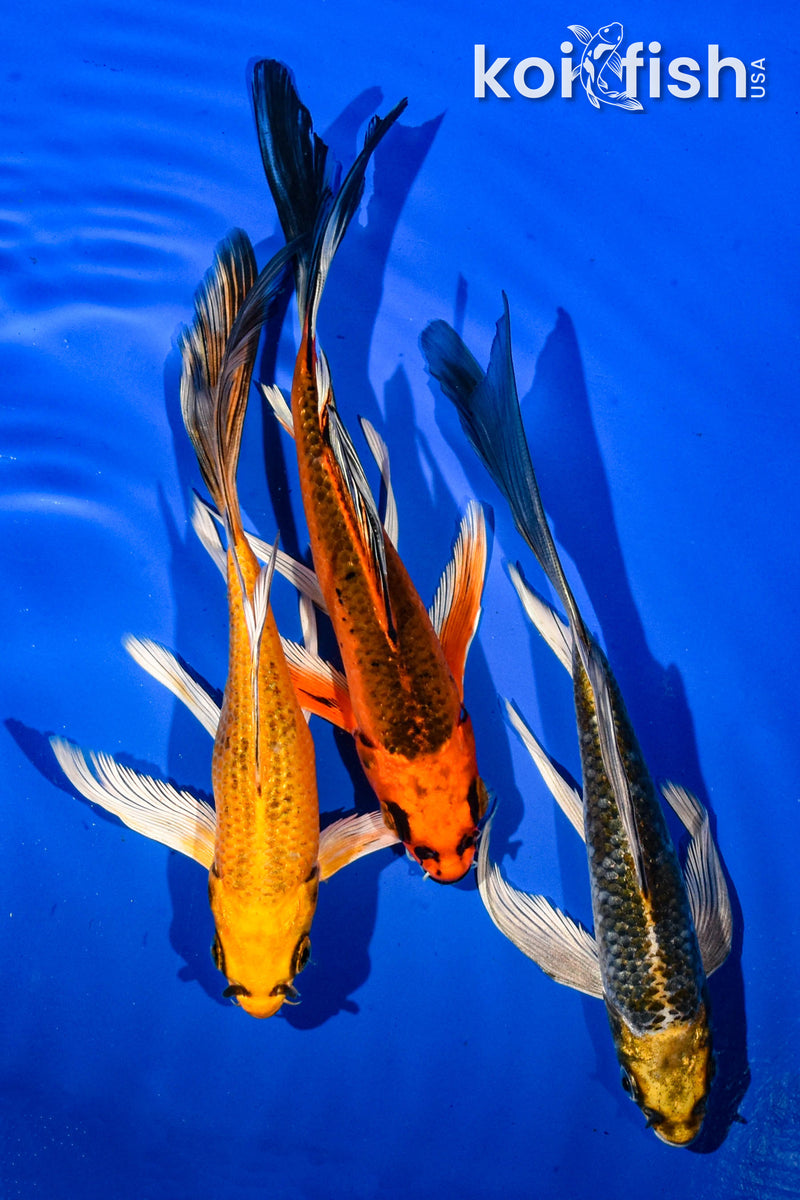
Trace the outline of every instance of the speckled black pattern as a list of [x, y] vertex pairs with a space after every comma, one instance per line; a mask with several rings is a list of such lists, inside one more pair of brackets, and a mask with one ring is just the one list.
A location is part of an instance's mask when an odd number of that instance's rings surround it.
[[629, 784], [643, 851], [646, 896], [638, 886], [635, 869], [619, 810], [603, 763], [593, 694], [576, 650], [574, 656], [573, 673], [584, 785], [584, 811], [595, 933], [598, 944], [602, 978], [607, 1000], [635, 1032], [659, 1029], [677, 1019], [688, 1020], [697, 1014], [703, 1001], [704, 978], [699, 950], [681, 871], [656, 792], [615, 681], [603, 657], [611, 695], [617, 741]]
[[[357, 680], [368, 690], [373, 732], [387, 751], [411, 758], [438, 749], [451, 735], [460, 713], [460, 697], [425, 609], [392, 544], [386, 539], [387, 574], [394, 638], [386, 633], [376, 609], [376, 590], [368, 574], [354, 525], [352, 504], [321, 425], [310, 367], [304, 366], [304, 386], [293, 388], [294, 420], [306, 513], [314, 555], [322, 544], [328, 563], [316, 565], [342, 652], [354, 705], [358, 708]], [[325, 588], [326, 572], [334, 587]]]

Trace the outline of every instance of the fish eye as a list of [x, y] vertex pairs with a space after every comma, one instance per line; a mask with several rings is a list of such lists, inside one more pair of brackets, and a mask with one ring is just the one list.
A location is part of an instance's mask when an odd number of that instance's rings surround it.
[[468, 719], [469, 714], [464, 704], [462, 702], [458, 718], [458, 725], [463, 725]]
[[638, 1088], [635, 1081], [629, 1072], [625, 1068], [621, 1068], [621, 1084], [623, 1089], [630, 1098], [636, 1102], [639, 1094]]
[[295, 949], [292, 961], [291, 971], [293, 976], [301, 972], [306, 965], [310, 956], [311, 945], [310, 940], [307, 934], [303, 934]]
[[440, 860], [440, 853], [437, 851], [425, 845], [418, 845], [413, 848], [413, 852], [416, 858], [421, 861], [431, 859], [437, 862]]

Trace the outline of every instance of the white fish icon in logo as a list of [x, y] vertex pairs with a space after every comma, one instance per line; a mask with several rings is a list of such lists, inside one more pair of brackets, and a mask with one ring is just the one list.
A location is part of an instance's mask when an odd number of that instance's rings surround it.
[[632, 111], [643, 111], [643, 105], [626, 91], [613, 87], [606, 77], [607, 72], [611, 70], [621, 81], [623, 74], [623, 62], [617, 51], [623, 37], [623, 27], [618, 21], [602, 27], [594, 36], [582, 25], [567, 26], [584, 46], [581, 62], [572, 70], [572, 78], [579, 76], [591, 104], [599, 110], [601, 102]]

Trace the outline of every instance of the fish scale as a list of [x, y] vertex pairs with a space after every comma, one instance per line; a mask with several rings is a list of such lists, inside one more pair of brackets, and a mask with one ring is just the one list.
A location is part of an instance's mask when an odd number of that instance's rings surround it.
[[[269, 793], [263, 795], [255, 779], [255, 748], [250, 684], [251, 656], [236, 569], [229, 565], [230, 626], [229, 672], [212, 762], [212, 779], [218, 814], [215, 868], [219, 877], [236, 888], [265, 898], [286, 891], [307, 877], [315, 862], [319, 837], [312, 737], [299, 712], [275, 623], [270, 611], [263, 634], [258, 676], [260, 721], [258, 733], [261, 777], [270, 781]], [[251, 595], [259, 566], [243, 539], [236, 543], [243, 577]]]
[[396, 639], [387, 636], [376, 611], [375, 588], [365, 567], [361, 542], [347, 499], [343, 502], [338, 468], [320, 426], [317, 393], [309, 368], [303, 367], [304, 383], [293, 390], [298, 458], [303, 494], [314, 497], [314, 503], [305, 507], [317, 573], [324, 593], [336, 597], [331, 609], [355, 712], [368, 715], [368, 727], [362, 731], [392, 752], [412, 756], [437, 750], [450, 736], [461, 705], [439, 641], [431, 635], [430, 620], [394, 548], [386, 542], [387, 574]]
[[573, 670], [584, 787], [584, 819], [592, 885], [592, 907], [606, 997], [634, 1030], [641, 1032], [695, 1018], [703, 1003], [703, 977], [699, 950], [679, 866], [653, 786], [615, 681], [609, 677], [617, 741], [632, 789], [633, 804], [647, 868], [648, 895], [643, 895], [637, 884], [634, 862], [627, 845], [619, 810], [603, 764], [596, 711], [589, 682], [576, 653]]

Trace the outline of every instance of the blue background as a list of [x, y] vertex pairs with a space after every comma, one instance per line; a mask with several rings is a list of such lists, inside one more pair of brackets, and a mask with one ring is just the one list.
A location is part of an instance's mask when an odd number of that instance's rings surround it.
[[[32, 0], [4, 16], [0, 470], [3, 852], [0, 892], [4, 985], [0, 1191], [5, 1198], [391, 1197], [764, 1197], [799, 1194], [798, 985], [797, 484], [796, 28], [783, 6], [703, 3], [686, 11], [623, 0], [615, 7], [388, 0], [374, 10], [351, 0], [273, 5], [87, 3], [54, 8]], [[658, 1143], [622, 1091], [603, 1006], [551, 982], [492, 927], [471, 881], [440, 889], [390, 851], [358, 863], [323, 887], [300, 1006], [260, 1024], [222, 1000], [202, 869], [133, 833], [71, 794], [46, 745], [52, 731], [208, 793], [210, 743], [204, 731], [123, 652], [126, 631], [165, 641], [219, 688], [225, 678], [226, 618], [222, 584], [187, 526], [187, 504], [200, 478], [179, 418], [175, 338], [219, 238], [240, 224], [267, 255], [280, 239], [253, 132], [247, 62], [264, 55], [287, 61], [319, 128], [349, 161], [366, 118], [408, 94], [409, 110], [379, 150], [361, 222], [351, 229], [326, 291], [320, 323], [345, 421], [367, 414], [390, 441], [400, 514], [400, 549], [424, 598], [431, 598], [464, 505], [473, 494], [489, 504], [494, 533], [484, 612], [465, 680], [483, 774], [500, 798], [493, 843], [509, 878], [590, 920], [585, 855], [502, 716], [497, 694], [514, 697], [553, 755], [578, 772], [569, 681], [526, 624], [503, 568], [518, 557], [536, 586], [543, 581], [448, 408], [426, 377], [416, 341], [430, 318], [454, 321], [484, 362], [507, 290], [521, 394], [542, 493], [590, 624], [601, 632], [654, 773], [692, 787], [710, 806], [733, 892], [735, 952], [711, 983], [720, 1067], [708, 1127], [698, 1146], [682, 1152]], [[767, 58], [767, 99], [677, 99], [645, 100], [645, 114], [592, 109], [576, 82], [575, 99], [473, 98], [473, 44], [486, 43], [489, 58], [541, 56], [557, 65], [568, 24], [599, 25], [620, 20], [626, 41], [659, 39], [665, 57], [705, 57], [708, 42], [746, 61]], [[298, 550], [306, 544], [290, 446], [251, 404], [239, 480], [252, 525]], [[367, 799], [349, 746], [314, 721], [325, 809]], [[288, 322], [276, 353], [278, 382], [289, 383], [294, 339]], [[291, 589], [275, 585], [281, 624], [297, 634]]]

